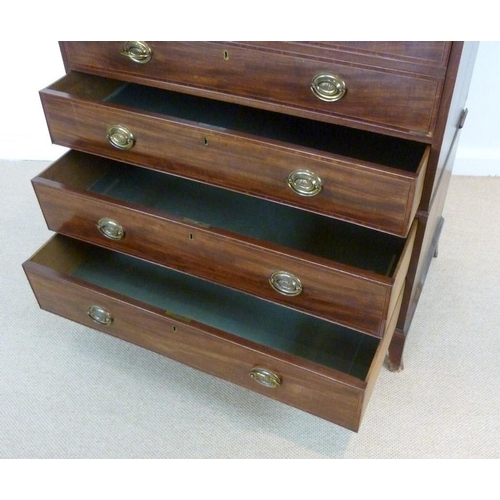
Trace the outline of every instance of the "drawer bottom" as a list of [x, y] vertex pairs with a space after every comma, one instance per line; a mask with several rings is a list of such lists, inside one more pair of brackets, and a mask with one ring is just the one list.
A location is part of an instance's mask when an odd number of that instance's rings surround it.
[[30, 259], [23, 266], [41, 308], [177, 360], [193, 367], [243, 386], [353, 430], [358, 430], [363, 412], [392, 336], [397, 310], [387, 329], [387, 333], [381, 340], [296, 311], [122, 254], [56, 235]]

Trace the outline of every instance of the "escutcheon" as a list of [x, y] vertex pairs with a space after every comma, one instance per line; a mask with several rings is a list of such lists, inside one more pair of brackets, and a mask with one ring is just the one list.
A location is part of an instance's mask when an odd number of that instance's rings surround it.
[[110, 144], [116, 148], [122, 150], [127, 150], [131, 149], [134, 145], [135, 139], [133, 135], [125, 126], [119, 125], [111, 125], [107, 130], [107, 139]]
[[313, 93], [318, 99], [329, 102], [337, 101], [343, 98], [347, 90], [345, 82], [340, 76], [328, 73], [319, 73], [311, 80], [311, 89]]
[[322, 181], [315, 173], [305, 169], [299, 169], [290, 173], [287, 180], [287, 184], [292, 190], [292, 191], [301, 196], [308, 197], [312, 197], [318, 195], [322, 189]]
[[105, 326], [109, 326], [113, 320], [111, 314], [101, 307], [96, 305], [92, 305], [87, 308], [87, 313], [92, 320], [101, 325]]
[[150, 47], [144, 42], [140, 41], [126, 41], [120, 54], [126, 57], [135, 62], [142, 64], [146, 63], [151, 60], [152, 56], [152, 51]]
[[98, 229], [103, 235], [109, 239], [114, 240], [121, 240], [124, 236], [124, 230], [122, 226], [117, 222], [109, 218], [103, 218], [98, 221], [97, 225]]
[[250, 377], [261, 385], [270, 388], [276, 388], [280, 386], [282, 382], [281, 378], [273, 372], [265, 368], [259, 367], [254, 367], [249, 373]]
[[301, 293], [303, 288], [300, 279], [295, 276], [291, 273], [284, 271], [278, 271], [273, 273], [269, 279], [271, 286], [278, 292], [283, 295], [290, 296], [296, 296]]

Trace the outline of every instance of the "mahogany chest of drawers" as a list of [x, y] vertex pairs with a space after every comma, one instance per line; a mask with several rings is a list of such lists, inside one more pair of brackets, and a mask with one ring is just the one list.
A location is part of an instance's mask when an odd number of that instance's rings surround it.
[[23, 265], [41, 308], [133, 343], [357, 431], [384, 358], [391, 370], [401, 369], [404, 344], [443, 222], [441, 215], [459, 135], [476, 46], [454, 42], [60, 42], [67, 75], [40, 92], [52, 141], [71, 150], [32, 181], [48, 227], [57, 234]]

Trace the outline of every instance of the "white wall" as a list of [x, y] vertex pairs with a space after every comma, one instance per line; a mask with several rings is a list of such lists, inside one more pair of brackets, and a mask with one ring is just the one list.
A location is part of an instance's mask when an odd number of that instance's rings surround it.
[[32, 39], [20, 37], [16, 42], [18, 57], [10, 58], [7, 65], [4, 60], [2, 67], [2, 76], [0, 83], [0, 159], [55, 160], [67, 149], [52, 145], [45, 121], [38, 91], [64, 75], [64, 69], [57, 41], [38, 40], [35, 44]]
[[498, 85], [500, 74], [500, 42], [481, 42], [479, 47], [466, 106], [469, 111], [464, 128], [462, 129], [459, 146], [453, 172], [458, 175], [500, 175], [500, 93]]
[[[0, 87], [0, 159], [56, 160], [66, 149], [51, 144], [39, 98], [38, 91], [65, 74], [57, 42], [39, 40], [35, 51], [33, 51], [33, 41], [27, 40], [17, 42], [17, 53], [25, 56], [11, 59], [9, 65], [3, 63]], [[462, 132], [454, 170], [455, 175], [500, 175], [500, 93], [498, 89], [498, 75], [500, 75], [500, 42], [481, 42], [478, 53], [467, 104], [469, 113], [466, 124]]]

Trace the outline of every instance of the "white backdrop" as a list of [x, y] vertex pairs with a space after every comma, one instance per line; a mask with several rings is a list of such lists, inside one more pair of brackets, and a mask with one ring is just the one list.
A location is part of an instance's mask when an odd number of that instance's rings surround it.
[[[39, 98], [38, 91], [64, 75], [64, 70], [57, 42], [39, 40], [35, 52], [31, 40], [18, 40], [17, 45], [17, 52], [20, 56], [3, 65], [0, 83], [0, 159], [39, 160], [53, 160], [59, 157], [66, 149], [51, 144]], [[500, 75], [500, 42], [487, 41], [480, 44], [467, 104], [469, 113], [466, 124], [462, 132], [454, 173], [462, 175], [500, 175], [500, 100], [498, 88], [498, 75]]]

